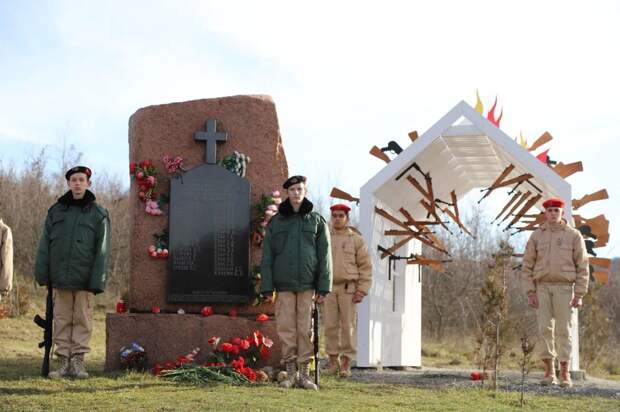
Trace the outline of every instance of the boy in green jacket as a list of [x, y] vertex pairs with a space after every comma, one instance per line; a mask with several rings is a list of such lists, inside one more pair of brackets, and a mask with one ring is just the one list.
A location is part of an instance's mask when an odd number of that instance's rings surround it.
[[110, 246], [110, 224], [107, 210], [96, 203], [94, 194], [88, 190], [91, 184], [91, 170], [83, 166], [77, 166], [67, 171], [65, 176], [70, 190], [61, 197], [48, 211], [36, 258], [35, 277], [39, 285], [47, 285], [48, 278], [53, 286], [54, 309], [53, 340], [59, 362], [59, 370], [48, 373], [50, 378], [73, 376], [80, 379], [89, 378], [84, 366], [84, 355], [90, 351], [89, 343], [92, 333], [92, 317], [93, 295], [104, 291], [106, 281], [107, 263]]
[[[278, 336], [282, 344], [282, 359], [287, 371], [287, 379], [281, 382], [282, 387], [290, 388], [297, 384], [304, 389], [318, 389], [309, 376], [309, 363], [313, 350], [311, 338], [311, 317], [313, 300], [320, 305], [331, 290], [332, 278], [332, 264], [329, 229], [325, 219], [318, 213], [313, 211], [313, 205], [306, 197], [306, 178], [302, 176], [292, 176], [282, 185], [287, 192], [288, 198], [280, 204], [278, 213], [270, 220], [264, 241], [261, 269], [261, 293], [270, 301], [274, 291], [278, 292], [275, 307]], [[299, 378], [297, 378], [297, 364], [299, 364]]]

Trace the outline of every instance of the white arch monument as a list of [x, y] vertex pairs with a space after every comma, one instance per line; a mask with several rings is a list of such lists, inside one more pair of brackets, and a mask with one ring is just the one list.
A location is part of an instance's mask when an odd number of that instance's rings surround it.
[[[377, 247], [388, 243], [384, 230], [401, 229], [396, 225], [376, 214], [375, 207], [383, 209], [393, 216], [401, 216], [398, 208], [405, 207], [416, 219], [423, 220], [427, 213], [420, 204], [422, 197], [405, 179], [408, 174], [416, 175], [411, 166], [414, 162], [432, 175], [434, 196], [448, 200], [453, 189], [460, 199], [472, 189], [491, 186], [500, 173], [510, 164], [514, 165], [514, 174], [530, 173], [542, 196], [535, 207], [541, 210], [544, 199], [555, 195], [571, 205], [571, 187], [567, 182], [465, 102], [461, 101], [429, 129], [392, 160], [360, 189], [360, 229], [367, 242], [373, 261], [373, 285], [369, 294], [359, 308], [358, 321], [358, 345], [357, 366], [362, 367], [377, 367], [421, 366], [421, 278], [419, 265], [407, 265], [405, 260], [396, 261], [391, 277], [387, 269], [387, 259], [381, 260]], [[573, 314], [573, 349], [571, 363], [572, 370], [579, 370], [579, 346], [577, 316], [576, 310]], [[395, 254], [407, 256], [411, 253], [421, 254], [421, 242], [414, 239], [396, 250]], [[571, 208], [566, 208], [566, 218], [572, 224]]]

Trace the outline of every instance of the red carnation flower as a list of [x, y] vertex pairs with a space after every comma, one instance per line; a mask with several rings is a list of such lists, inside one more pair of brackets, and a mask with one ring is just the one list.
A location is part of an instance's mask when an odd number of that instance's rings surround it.
[[135, 172], [136, 167], [136, 163], [134, 162], [130, 162], [130, 175], [133, 175]]
[[240, 349], [238, 345], [233, 344], [232, 347], [230, 354], [231, 352], [234, 355], [238, 355], [240, 351]]
[[231, 362], [231, 366], [235, 369], [240, 369], [244, 367], [244, 363], [245, 361], [243, 357], [241, 356], [239, 356], [239, 358]]
[[202, 308], [201, 313], [203, 317], [207, 317], [213, 315], [214, 313], [213, 308], [210, 306], [206, 306]]
[[264, 360], [268, 359], [269, 355], [269, 349], [267, 346], [263, 346], [261, 349], [260, 353], [260, 357], [263, 361]]
[[233, 318], [236, 318], [237, 316], [237, 310], [236, 308], [232, 308], [229, 312], [229, 316]]
[[164, 362], [163, 369], [167, 370], [171, 370], [176, 368], [176, 364], [175, 363], [171, 361]]
[[213, 336], [208, 341], [209, 344], [213, 346], [216, 346], [218, 343], [220, 339], [219, 337]]
[[231, 340], [230, 342], [235, 345], [240, 345], [241, 341], [241, 338], [240, 337], [236, 337], [232, 339]]
[[255, 331], [253, 335], [253, 340], [256, 347], [257, 345], [257, 347], [263, 344], [264, 340], [263, 336], [259, 330]]
[[478, 372], [472, 372], [470, 375], [470, 379], [474, 381], [477, 381], [481, 379], [481, 374]]
[[247, 377], [250, 382], [255, 382], [256, 380], [256, 373], [251, 368], [247, 367], [243, 367], [240, 371], [243, 375]]
[[228, 353], [232, 352], [233, 348], [233, 346], [231, 343], [227, 342], [226, 342], [221, 345], [221, 351], [227, 353]]
[[191, 363], [191, 359], [185, 356], [180, 356], [177, 358], [176, 365], [179, 366]]
[[153, 368], [152, 371], [155, 376], [160, 376], [163, 369], [161, 365], [158, 363], [156, 363]]
[[265, 321], [269, 320], [269, 316], [263, 313], [262, 313], [258, 315], [257, 314], [256, 321], [262, 322], [266, 322]]
[[250, 342], [248, 340], [244, 339], [242, 339], [239, 345], [242, 350], [248, 350], [250, 346]]
[[161, 313], [159, 312], [161, 311], [159, 306], [155, 305], [152, 308], [152, 313], [157, 314]]

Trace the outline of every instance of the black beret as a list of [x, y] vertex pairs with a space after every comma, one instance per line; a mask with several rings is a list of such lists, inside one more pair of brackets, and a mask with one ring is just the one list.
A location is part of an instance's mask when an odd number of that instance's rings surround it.
[[307, 179], [305, 176], [297, 175], [290, 177], [284, 182], [283, 187], [284, 189], [288, 189], [291, 186], [300, 183], [305, 183]]
[[75, 174], [76, 173], [83, 173], [87, 175], [88, 179], [90, 179], [92, 172], [90, 168], [83, 166], [75, 166], [67, 171], [65, 175], [67, 181], [68, 180], [69, 180], [71, 175]]

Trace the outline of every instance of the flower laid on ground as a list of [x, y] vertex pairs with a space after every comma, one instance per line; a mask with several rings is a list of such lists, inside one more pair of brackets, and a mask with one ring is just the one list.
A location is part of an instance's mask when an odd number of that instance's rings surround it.
[[252, 335], [245, 338], [235, 337], [220, 344], [222, 338], [215, 336], [211, 337], [208, 342], [212, 350], [207, 354], [206, 361], [202, 364], [198, 364], [196, 359], [199, 349], [195, 349], [188, 355], [180, 356], [174, 361], [168, 361], [163, 364], [156, 364], [153, 368], [153, 374], [160, 377], [178, 382], [199, 383], [209, 383], [220, 382], [234, 385], [251, 383], [268, 380], [268, 376], [265, 372], [256, 370], [257, 362], [267, 360], [269, 355], [269, 349], [274, 343], [268, 338], [263, 336], [257, 329]]
[[160, 307], [156, 305], [152, 306], [152, 313], [157, 314], [159, 314], [161, 311]]
[[470, 380], [475, 381], [481, 380], [483, 379], [487, 379], [488, 377], [487, 373], [482, 373], [475, 371], [470, 374]]
[[236, 308], [232, 308], [232, 310], [231, 308], [228, 314], [230, 317], [235, 318], [237, 317], [237, 310]]
[[177, 310], [177, 314], [184, 314], [186, 313], [184, 309], [180, 308]]
[[263, 313], [262, 313], [258, 315], [257, 314], [256, 321], [260, 322], [264, 322], [268, 320], [269, 320], [269, 316]]
[[131, 345], [125, 347], [125, 346], [120, 349], [120, 358], [121, 368], [127, 370], [133, 370], [142, 371], [146, 369], [146, 353], [143, 347], [134, 341]]
[[180, 171], [181, 172], [185, 172], [185, 169], [183, 167], [183, 158], [179, 156], [173, 157], [166, 154], [162, 159], [165, 168], [167, 173], [172, 175], [176, 174]]

